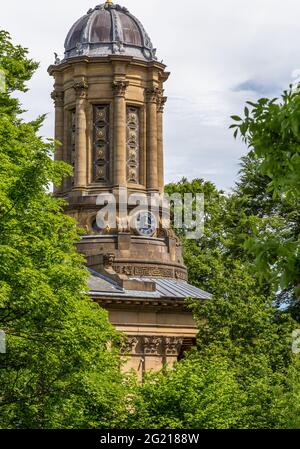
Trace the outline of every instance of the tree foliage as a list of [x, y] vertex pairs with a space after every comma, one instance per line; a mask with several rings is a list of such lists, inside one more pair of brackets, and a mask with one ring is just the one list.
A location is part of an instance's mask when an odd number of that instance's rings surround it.
[[87, 274], [82, 257], [78, 255], [75, 245], [79, 237], [75, 222], [63, 213], [63, 202], [53, 197], [47, 188], [50, 182], [58, 183], [71, 169], [66, 165], [53, 161], [53, 143], [43, 141], [38, 132], [43, 120], [42, 116], [33, 122], [25, 123], [20, 116], [20, 104], [10, 95], [15, 89], [26, 91], [25, 83], [31, 76], [37, 65], [27, 58], [27, 51], [20, 47], [14, 47], [7, 33], [0, 32], [0, 64], [5, 70], [8, 89], [0, 97], [0, 328], [6, 332], [7, 344], [7, 354], [0, 354], [0, 428], [112, 427], [123, 411], [123, 389], [118, 355], [108, 345], [120, 338], [108, 321], [107, 313], [87, 297]]
[[8, 34], [0, 31], [0, 65], [6, 76], [7, 90], [0, 94], [0, 328], [5, 330], [7, 338], [7, 354], [0, 354], [0, 428], [185, 428], [189, 429], [232, 428], [299, 428], [299, 407], [300, 401], [299, 360], [291, 351], [291, 333], [298, 325], [294, 320], [290, 308], [277, 307], [282, 301], [295, 303], [294, 287], [299, 283], [299, 96], [292, 92], [285, 92], [281, 101], [263, 99], [245, 108], [245, 120], [233, 115], [235, 136], [239, 131], [251, 149], [243, 160], [240, 180], [231, 195], [220, 191], [211, 183], [200, 179], [170, 184], [166, 187], [167, 193], [205, 193], [205, 232], [200, 240], [187, 240], [180, 231], [191, 283], [212, 293], [213, 300], [187, 302], [199, 327], [197, 346], [171, 370], [166, 368], [161, 373], [149, 373], [141, 384], [134, 378], [120, 374], [121, 360], [113, 347], [121, 338], [109, 323], [107, 313], [87, 297], [87, 274], [83, 260], [75, 249], [79, 237], [75, 222], [63, 214], [64, 203], [49, 193], [49, 183], [58, 184], [71, 170], [66, 164], [53, 161], [53, 142], [42, 140], [38, 133], [44, 117], [28, 123], [22, 120], [20, 103], [11, 94], [17, 90], [26, 91], [26, 84], [38, 65], [28, 58], [27, 49], [13, 45]]
[[202, 359], [199, 354], [195, 353], [176, 366], [174, 370], [165, 371], [157, 374], [148, 374], [143, 384], [137, 386], [134, 404], [135, 413], [130, 414], [126, 425], [131, 428], [176, 429], [225, 429], [237, 427], [244, 410], [243, 404], [244, 394], [236, 380], [234, 371], [227, 360], [217, 355], [210, 358]]
[[275, 307], [276, 289], [272, 281], [260, 283], [260, 273], [256, 270], [255, 259], [244, 247], [245, 240], [251, 231], [250, 212], [245, 203], [251, 209], [257, 207], [248, 203], [242, 193], [226, 195], [211, 183], [198, 179], [191, 181], [184, 179], [180, 182], [168, 185], [166, 189], [169, 194], [191, 192], [205, 194], [205, 234], [199, 241], [183, 239], [185, 259], [188, 269], [191, 283], [212, 293], [214, 298], [209, 301], [189, 301], [199, 329], [197, 347], [171, 371], [151, 377], [140, 389], [140, 401], [137, 406], [138, 413], [135, 419], [135, 426], [197, 428], [282, 428], [298, 426], [297, 417], [299, 406], [299, 381], [296, 375], [299, 363], [291, 351], [292, 331], [298, 326], [288, 312]]
[[263, 98], [255, 103], [249, 102], [244, 111], [244, 119], [235, 116], [231, 117], [237, 122], [231, 126], [236, 129], [235, 136], [240, 134], [249, 147], [250, 151], [242, 167], [244, 177], [238, 189], [245, 189], [245, 177], [247, 170], [249, 176], [249, 166], [255, 181], [259, 179], [265, 183], [263, 191], [264, 197], [263, 204], [268, 203], [271, 208], [264, 214], [255, 213], [251, 216], [253, 233], [245, 243], [247, 250], [256, 256], [256, 263], [264, 278], [270, 278], [277, 283], [278, 288], [290, 291], [294, 288], [299, 296], [300, 272], [300, 203], [300, 98], [298, 89], [291, 89], [284, 92], [281, 99], [269, 99]]

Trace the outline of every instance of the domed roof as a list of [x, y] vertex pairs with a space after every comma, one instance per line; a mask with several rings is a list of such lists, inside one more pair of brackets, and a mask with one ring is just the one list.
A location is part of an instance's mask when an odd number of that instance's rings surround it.
[[119, 55], [130, 56], [148, 61], [156, 60], [156, 49], [154, 49], [150, 39], [140, 21], [136, 18], [125, 8], [108, 1], [105, 3], [97, 6], [93, 9], [91, 9], [73, 25], [67, 36], [65, 43], [65, 59], [83, 55], [94, 57], [100, 56]]

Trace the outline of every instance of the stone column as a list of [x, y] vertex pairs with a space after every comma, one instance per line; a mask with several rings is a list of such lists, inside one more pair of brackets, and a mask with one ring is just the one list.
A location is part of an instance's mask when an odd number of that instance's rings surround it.
[[159, 88], [151, 88], [146, 90], [147, 111], [146, 116], [147, 138], [147, 148], [146, 152], [147, 166], [147, 189], [154, 191], [158, 191], [159, 187], [158, 186], [158, 139], [157, 106], [157, 101], [159, 92]]
[[126, 106], [125, 95], [127, 87], [129, 83], [126, 81], [113, 81], [114, 103], [114, 123], [113, 127], [114, 135], [114, 150], [113, 148], [114, 159], [113, 182], [115, 186], [122, 187], [126, 187], [127, 183], [126, 156]]
[[[71, 131], [71, 111], [67, 108], [69, 107], [65, 106], [64, 111], [64, 139], [63, 156], [63, 160], [68, 163], [70, 164], [71, 162], [70, 152], [72, 151], [71, 148], [71, 137], [70, 139]], [[71, 177], [65, 177], [63, 181], [63, 187], [62, 185], [63, 192], [65, 192], [71, 190], [72, 186], [72, 182], [70, 178]]]
[[[58, 143], [55, 146], [55, 160], [59, 161], [63, 160], [63, 146], [65, 145], [64, 140], [64, 91], [54, 91], [51, 95], [55, 105], [55, 139]], [[54, 191], [57, 195], [62, 192], [62, 186], [58, 187], [54, 187]]]
[[87, 132], [86, 104], [88, 85], [84, 77], [82, 80], [74, 83], [74, 87], [76, 94], [76, 133], [75, 156], [74, 188], [80, 190], [86, 187], [87, 183], [87, 139], [86, 130]]
[[157, 107], [157, 133], [158, 137], [157, 141], [158, 153], [158, 167], [157, 171], [158, 175], [158, 185], [160, 193], [163, 193], [164, 189], [164, 159], [163, 136], [163, 120], [164, 106], [168, 98], [163, 96], [163, 92], [162, 91], [159, 97]]

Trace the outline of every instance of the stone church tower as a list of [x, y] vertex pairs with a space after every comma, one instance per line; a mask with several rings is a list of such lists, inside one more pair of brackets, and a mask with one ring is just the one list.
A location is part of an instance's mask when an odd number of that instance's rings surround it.
[[57, 146], [56, 159], [65, 161], [73, 166], [73, 177], [65, 179], [60, 187], [56, 189], [56, 194], [69, 202], [65, 212], [75, 218], [85, 233], [78, 245], [79, 251], [85, 256], [90, 273], [90, 296], [109, 311], [110, 321], [129, 336], [123, 349], [128, 358], [128, 368], [132, 367], [142, 374], [147, 369], [159, 369], [166, 363], [171, 364], [180, 357], [185, 350], [193, 345], [197, 330], [191, 314], [185, 307], [185, 297], [193, 297], [201, 300], [209, 298], [208, 294], [188, 284], [180, 243], [172, 231], [163, 227], [160, 219], [161, 207], [158, 212], [158, 218], [149, 212], [139, 212], [133, 226], [117, 218], [115, 226], [102, 227], [96, 216], [101, 208], [97, 198], [116, 198], [116, 211], [125, 210], [126, 218], [134, 207], [125, 202], [120, 192], [127, 191], [128, 196], [134, 194], [144, 194], [147, 198], [164, 190], [163, 117], [165, 100], [164, 83], [169, 77], [166, 66], [157, 61], [155, 49], [141, 23], [125, 8], [108, 1], [91, 9], [71, 27], [65, 42], [65, 54], [62, 60], [56, 57], [55, 65], [49, 66], [49, 74], [55, 78], [53, 97], [55, 105], [55, 138], [63, 144]]

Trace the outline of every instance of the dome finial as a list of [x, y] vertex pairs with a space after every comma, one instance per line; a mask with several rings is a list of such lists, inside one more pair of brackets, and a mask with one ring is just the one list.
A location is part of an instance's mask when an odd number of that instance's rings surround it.
[[114, 3], [113, 2], [112, 0], [106, 0], [106, 4], [110, 5]]

